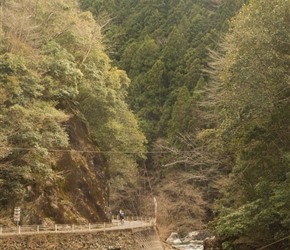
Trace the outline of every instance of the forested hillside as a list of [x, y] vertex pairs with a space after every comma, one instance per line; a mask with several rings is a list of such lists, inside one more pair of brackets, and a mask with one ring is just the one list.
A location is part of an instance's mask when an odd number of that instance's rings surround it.
[[11, 215], [15, 206], [21, 207], [21, 223], [38, 223], [55, 222], [60, 223], [109, 220], [109, 214], [105, 213], [109, 205], [109, 189], [117, 188], [121, 190], [127, 185], [135, 186], [136, 182], [136, 160], [145, 156], [120, 154], [117, 152], [126, 150], [144, 152], [145, 137], [138, 129], [137, 122], [125, 101], [129, 80], [125, 72], [112, 66], [102, 43], [101, 24], [95, 21], [91, 13], [80, 11], [77, 1], [67, 0], [38, 1], [15, 0], [1, 2], [0, 48], [0, 94], [1, 98], [0, 113], [0, 193], [0, 205], [1, 223], [13, 223]]
[[182, 0], [178, 1], [148, 0], [115, 1], [81, 0], [81, 8], [91, 10], [97, 20], [111, 20], [104, 27], [107, 51], [114, 64], [126, 71], [131, 81], [127, 100], [148, 140], [148, 160], [139, 166], [140, 172], [144, 171], [150, 194], [157, 196], [159, 203], [159, 229], [184, 231], [203, 228], [208, 221], [215, 218], [209, 225], [222, 240], [223, 249], [257, 249], [268, 244], [268, 249], [288, 249], [289, 211], [288, 179], [289, 165], [289, 69], [290, 39], [289, 35], [290, 5], [289, 0], [255, 0], [249, 1], [227, 0]]
[[289, 115], [290, 51], [290, 0], [78, 0], [7, 0], [1, 2], [0, 49], [0, 207], [1, 223], [12, 223], [11, 213], [16, 205], [22, 208], [22, 223], [102, 221], [108, 219], [106, 211], [110, 207], [114, 213], [121, 208], [128, 214], [154, 215], [154, 196], [158, 204], [158, 228], [163, 238], [173, 230], [183, 234], [195, 230], [211, 230], [217, 237], [217, 241], [222, 249], [258, 249], [266, 245], [268, 249], [288, 249], [290, 245], [289, 147], [290, 125]]
[[[228, 21], [239, 9], [245, 1], [241, 0], [228, 0], [224, 1], [202, 0], [169, 1], [155, 0], [140, 1], [142, 0], [114, 1], [81, 0], [81, 6], [95, 14], [96, 18], [102, 20], [106, 18], [112, 21], [104, 29], [109, 55], [120, 68], [126, 70], [131, 81], [128, 99], [130, 106], [138, 116], [142, 128], [151, 146], [159, 137], [168, 137], [173, 143], [178, 132], [192, 131], [196, 127], [196, 123], [192, 121], [192, 110], [186, 110], [179, 118], [173, 115], [174, 105], [177, 101], [179, 92], [187, 90], [192, 99], [193, 92], [209, 78], [203, 71], [208, 62], [208, 50], [217, 48], [217, 43], [228, 27]], [[194, 113], [195, 119], [200, 120], [199, 115]], [[183, 109], [176, 104], [175, 109]]]
[[220, 116], [220, 121], [213, 132], [215, 137], [218, 137], [224, 152], [232, 157], [232, 169], [223, 191], [223, 199], [219, 199], [218, 216], [213, 225], [219, 235], [226, 238], [225, 249], [233, 249], [234, 245], [243, 244], [249, 249], [258, 249], [263, 246], [269, 245], [266, 249], [289, 249], [289, 167], [289, 130], [290, 122], [289, 110], [290, 106], [289, 97], [290, 91], [289, 87], [290, 37], [289, 27], [290, 17], [290, 1], [278, 0], [272, 1], [261, 0], [252, 2], [247, 6], [245, 6], [233, 20], [230, 32], [226, 35], [223, 48], [226, 54], [216, 59], [214, 67], [216, 77], [213, 83], [217, 88], [213, 93], [215, 97], [217, 110]]
[[131, 80], [127, 100], [132, 110], [137, 116], [140, 126], [148, 141], [147, 147], [149, 152], [147, 161], [139, 165], [139, 171], [144, 177], [143, 181], [148, 193], [148, 203], [152, 204], [153, 196], [157, 196], [159, 203], [159, 228], [166, 235], [168, 231], [178, 229], [181, 234], [194, 229], [203, 229], [206, 225], [207, 221], [212, 219], [212, 203], [217, 194], [217, 186], [215, 181], [220, 179], [220, 175], [227, 173], [229, 169], [224, 166], [224, 161], [214, 152], [205, 151], [206, 145], [197, 136], [203, 129], [215, 127], [217, 120], [205, 112], [212, 108], [207, 104], [200, 105], [205, 97], [205, 89], [208, 85], [210, 75], [206, 72], [210, 58], [210, 50], [219, 50], [219, 43], [229, 27], [229, 21], [239, 10], [246, 1], [228, 0], [223, 1], [203, 0], [164, 1], [160, 0], [142, 0], [112, 1], [80, 0], [83, 9], [91, 11], [97, 19], [107, 23], [104, 29], [107, 52], [115, 65], [125, 70]]

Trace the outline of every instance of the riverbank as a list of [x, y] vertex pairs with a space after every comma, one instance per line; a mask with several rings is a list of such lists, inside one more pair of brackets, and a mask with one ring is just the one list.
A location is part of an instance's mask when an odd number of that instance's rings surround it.
[[171, 249], [190, 250], [204, 250], [205, 248], [204, 246], [205, 242], [209, 240], [214, 238], [211, 234], [205, 231], [193, 231], [189, 233], [184, 237], [180, 237], [177, 232], [172, 232], [170, 236], [166, 239], [166, 243], [172, 246], [173, 248]]

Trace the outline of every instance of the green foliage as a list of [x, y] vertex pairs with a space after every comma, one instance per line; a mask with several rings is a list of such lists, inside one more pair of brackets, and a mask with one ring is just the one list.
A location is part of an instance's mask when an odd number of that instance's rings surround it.
[[162, 108], [164, 104], [167, 92], [166, 87], [166, 77], [167, 79], [166, 69], [162, 61], [158, 60], [147, 73], [142, 74], [136, 80], [135, 86], [130, 89], [139, 94], [133, 97], [135, 98], [131, 101], [134, 103], [134, 109], [138, 109], [137, 116], [139, 117], [146, 118], [146, 122], [141, 123], [140, 125], [143, 130], [146, 134], [147, 140], [151, 141], [157, 136], [158, 130], [157, 125], [160, 118], [162, 114]]
[[[172, 161], [185, 163], [180, 165], [190, 171], [198, 167], [200, 171], [196, 175], [209, 171], [211, 176], [217, 177], [224, 159], [215, 160], [204, 154], [205, 150], [200, 140], [195, 138], [198, 131], [205, 128], [212, 128], [217, 121], [205, 112], [213, 109], [207, 104], [199, 105], [206, 98], [203, 91], [208, 85], [209, 78], [204, 69], [208, 66], [209, 56], [208, 49], [216, 49], [218, 42], [229, 27], [228, 20], [236, 14], [245, 1], [229, 0], [222, 1], [202, 0], [165, 1], [161, 0], [151, 0], [145, 1], [137, 0], [115, 1], [108, 13], [108, 4], [104, 1], [92, 1], [80, 0], [81, 4], [84, 9], [92, 11], [97, 19], [109, 13], [113, 20], [104, 28], [104, 33], [108, 51], [113, 63], [126, 71], [131, 81], [126, 99], [130, 107], [137, 116], [140, 126], [148, 141], [148, 148], [154, 148], [154, 143], [165, 146], [162, 150], [168, 150], [168, 144], [161, 143], [169, 140], [179, 146], [178, 150], [183, 149], [193, 154], [181, 153], [168, 156], [155, 156], [159, 159], [154, 163], [150, 155], [146, 163], [149, 170], [158, 171], [150, 174], [157, 183], [160, 178], [166, 177], [165, 172], [160, 166]], [[83, 106], [87, 110], [87, 114], [98, 113], [97, 118], [89, 117], [98, 129], [94, 133], [95, 138], [101, 138], [100, 134], [107, 135], [108, 141], [114, 142], [115, 126], [121, 128], [120, 124], [112, 122], [107, 115], [114, 110], [102, 98], [108, 94], [102, 87], [88, 87], [84, 84], [79, 96]], [[223, 150], [220, 142], [216, 142], [213, 133], [207, 133], [211, 141], [207, 144], [213, 145], [209, 151], [219, 147], [219, 152]], [[103, 93], [98, 98], [99, 104], [104, 103], [107, 105], [91, 105], [86, 96], [94, 96], [98, 93]], [[101, 82], [102, 76], [96, 74], [96, 82]], [[98, 126], [98, 121], [105, 121], [106, 126]], [[116, 179], [116, 184], [121, 183], [121, 178]], [[98, 92], [91, 89], [98, 88]], [[207, 198], [212, 196], [206, 193]], [[101, 107], [106, 107], [105, 112]], [[178, 149], [174, 148], [171, 152]]]
[[5, 169], [2, 165], [0, 172], [0, 177], [1, 175], [0, 182], [1, 194], [0, 203], [2, 206], [6, 206], [8, 204], [12, 204], [14, 205], [23, 202], [23, 201], [27, 196], [27, 191], [25, 187], [27, 183], [27, 177], [30, 176], [30, 168], [25, 166], [10, 166], [6, 168]]
[[115, 0], [81, 0], [80, 3], [82, 9], [85, 9], [91, 12], [96, 16], [98, 16], [105, 12], [109, 14], [115, 9]]
[[231, 154], [233, 158], [232, 174], [224, 191], [224, 198], [221, 202], [215, 229], [218, 234], [223, 237], [232, 237], [234, 243], [242, 238], [246, 244], [255, 244], [257, 248], [269, 242], [278, 240], [288, 235], [289, 226], [287, 216], [285, 212], [288, 207], [288, 198], [286, 194], [282, 199], [281, 194], [286, 190], [288, 183], [289, 164], [288, 160], [289, 146], [287, 142], [289, 121], [288, 115], [289, 109], [289, 66], [290, 45], [285, 41], [289, 39], [289, 33], [286, 27], [289, 21], [289, 14], [290, 6], [288, 1], [277, 0], [273, 1], [256, 0], [245, 6], [232, 21], [231, 32], [225, 36], [225, 55], [216, 62], [216, 72], [219, 78], [215, 83], [219, 87], [215, 93], [218, 98], [218, 110], [222, 121], [217, 130], [217, 135], [223, 144], [227, 154]]
[[162, 58], [166, 64], [166, 68], [170, 71], [174, 71], [178, 66], [182, 57], [185, 53], [187, 49], [188, 44], [184, 34], [183, 35], [182, 29], [179, 29], [175, 26], [169, 35], [167, 39], [166, 44], [162, 52]]
[[179, 91], [177, 99], [175, 103], [174, 104], [172, 114], [172, 118], [169, 123], [169, 127], [168, 131], [169, 139], [175, 143], [176, 139], [177, 133], [184, 134], [191, 131], [192, 129], [192, 103], [190, 94], [186, 86], [183, 86]]
[[1, 84], [2, 102], [0, 123], [1, 125], [1, 146], [8, 150], [1, 156], [1, 173], [0, 177], [1, 181], [0, 189], [2, 194], [1, 203], [3, 207], [16, 204], [16, 202], [22, 202], [28, 197], [26, 188], [33, 183], [41, 185], [47, 181], [53, 181], [54, 175], [48, 160], [48, 149], [55, 148], [67, 147], [69, 143], [67, 134], [61, 124], [69, 118], [63, 112], [55, 109], [56, 102], [43, 102], [45, 88], [41, 85], [41, 81], [38, 75], [31, 70], [25, 67], [25, 60], [11, 54], [5, 54], [1, 56], [2, 71]]
[[[165, 104], [166, 99], [176, 98], [176, 89], [186, 85], [190, 92], [194, 89], [207, 64], [208, 58], [208, 47], [214, 48], [220, 36], [219, 31], [242, 5], [244, 1], [227, 0], [216, 6], [210, 1], [187, 0], [177, 1], [149, 0], [151, 1], [115, 1], [110, 13], [113, 18], [105, 33], [110, 44], [114, 43], [112, 58], [115, 64], [126, 70], [132, 82], [129, 88], [128, 100], [131, 108], [137, 114], [150, 145], [158, 138], [157, 133], [167, 136], [163, 131], [167, 131], [167, 125], [172, 115], [172, 108]], [[101, 8], [107, 9], [106, 4], [100, 0], [95, 2], [99, 7], [94, 8], [94, 4], [89, 4], [85, 1], [81, 1], [83, 8], [96, 10], [98, 16], [103, 12]], [[153, 67], [157, 61], [164, 64], [162, 78], [151, 80]], [[158, 94], [153, 94], [152, 89], [149, 85], [160, 86]], [[205, 76], [205, 83], [209, 79]], [[170, 102], [171, 106], [176, 99]], [[157, 95], [160, 101], [156, 101]], [[163, 88], [162, 93], [159, 91]]]
[[[115, 154], [106, 156], [112, 172], [112, 183], [125, 186], [134, 183], [133, 178], [136, 168], [136, 161], [143, 158], [145, 138], [139, 129], [136, 119], [126, 103], [127, 91], [130, 82], [125, 72], [111, 66], [110, 60], [104, 51], [101, 38], [101, 24], [96, 23], [92, 15], [87, 12], [79, 12], [77, 1], [23, 1], [9, 1], [2, 10], [1, 16], [10, 17], [11, 23], [2, 22], [1, 44], [6, 45], [0, 57], [0, 145], [1, 149], [0, 160], [0, 190], [2, 194], [0, 203], [3, 208], [15, 205], [17, 201], [23, 204], [32, 201], [49, 187], [57, 185], [57, 180], [62, 177], [54, 168], [59, 156], [55, 151], [72, 147], [66, 125], [72, 115], [82, 117], [86, 123], [91, 137], [100, 148], [105, 151], [124, 151], [141, 152], [137, 155]], [[25, 18], [26, 22], [25, 29], [21, 30], [21, 23]], [[120, 183], [115, 183], [120, 176]]]
[[[80, 104], [80, 109], [84, 115], [90, 126], [90, 132], [93, 139], [100, 147], [104, 151], [108, 151], [106, 158], [111, 170], [111, 199], [113, 205], [118, 198], [117, 191], [126, 191], [128, 185], [136, 186], [136, 179], [134, 176], [136, 173], [136, 160], [144, 157], [143, 153], [145, 149], [143, 145], [146, 141], [145, 137], [139, 130], [137, 121], [125, 102], [126, 95], [126, 91], [129, 81], [124, 71], [109, 67], [108, 60], [104, 61], [106, 70], [102, 71], [94, 64], [90, 65], [86, 64], [86, 68], [79, 94], [77, 98]], [[122, 154], [117, 152], [139, 152], [139, 154]], [[100, 84], [91, 84], [91, 81], [96, 81]]]
[[158, 47], [153, 39], [149, 39], [151, 38], [147, 36], [143, 43], [138, 46], [137, 51], [135, 51], [135, 55], [131, 63], [132, 72], [130, 71], [129, 70], [130, 76], [132, 76], [141, 74], [151, 69], [157, 59], [158, 53]]
[[45, 59], [41, 63], [41, 70], [43, 70], [46, 77], [42, 81], [46, 84], [46, 88], [47, 94], [51, 94], [50, 98], [56, 99], [58, 98], [73, 97], [78, 94], [78, 85], [82, 77], [82, 73], [77, 67], [76, 63], [74, 61], [74, 57], [56, 43], [52, 42], [45, 45], [42, 50], [42, 54], [45, 55]]

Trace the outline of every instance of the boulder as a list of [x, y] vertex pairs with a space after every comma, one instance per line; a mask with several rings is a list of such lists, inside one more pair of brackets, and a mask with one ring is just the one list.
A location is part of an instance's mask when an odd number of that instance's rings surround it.
[[200, 241], [204, 241], [206, 239], [211, 237], [212, 235], [211, 236], [208, 232], [204, 231], [193, 231], [189, 233], [188, 234], [182, 241], [185, 242]]
[[166, 240], [167, 243], [172, 243], [176, 240], [179, 239], [178, 233], [176, 232], [172, 232], [171, 234]]

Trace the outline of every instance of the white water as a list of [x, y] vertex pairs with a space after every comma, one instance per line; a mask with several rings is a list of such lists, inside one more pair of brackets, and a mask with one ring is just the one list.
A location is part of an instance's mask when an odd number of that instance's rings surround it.
[[181, 249], [190, 250], [202, 250], [204, 249], [203, 245], [192, 243], [191, 243], [187, 245], [179, 244], [181, 245], [172, 245], [174, 246]]

